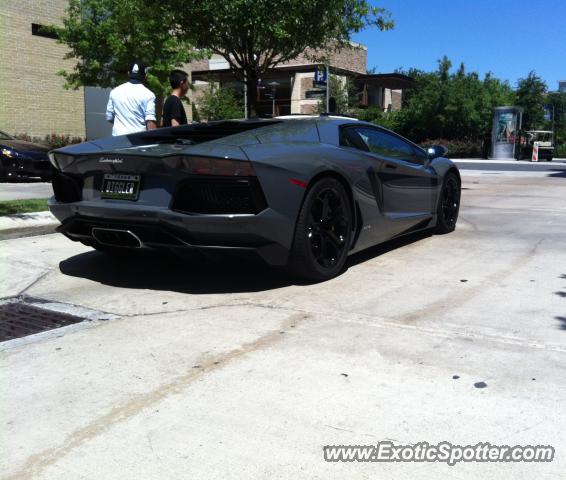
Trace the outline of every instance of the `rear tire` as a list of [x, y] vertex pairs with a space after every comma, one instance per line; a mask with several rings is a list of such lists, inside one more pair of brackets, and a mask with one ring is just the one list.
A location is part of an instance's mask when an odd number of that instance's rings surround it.
[[349, 196], [341, 182], [334, 178], [326, 177], [316, 182], [308, 191], [298, 216], [289, 266], [292, 273], [304, 279], [317, 282], [328, 280], [342, 272], [346, 261], [351, 242], [353, 220]]
[[444, 179], [442, 188], [438, 202], [437, 213], [437, 218], [436, 233], [441, 234], [451, 233], [455, 229], [459, 212], [461, 192], [460, 182], [456, 174], [452, 172], [449, 172]]

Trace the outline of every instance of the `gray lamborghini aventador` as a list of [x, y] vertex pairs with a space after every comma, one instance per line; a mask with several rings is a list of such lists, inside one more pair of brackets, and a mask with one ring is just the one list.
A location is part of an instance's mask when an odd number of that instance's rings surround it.
[[295, 274], [316, 281], [328, 280], [343, 270], [348, 254], [411, 232], [433, 228], [439, 233], [448, 233], [455, 229], [460, 203], [460, 176], [456, 165], [442, 156], [446, 152], [440, 147], [424, 150], [389, 130], [350, 118], [326, 116], [292, 116], [263, 120], [235, 120], [187, 125], [92, 141], [56, 150], [49, 154], [56, 171], [53, 176], [54, 197], [50, 199], [49, 209], [62, 222], [59, 231], [71, 239], [108, 253], [119, 253], [129, 249], [228, 249], [255, 252], [270, 265], [288, 265]]

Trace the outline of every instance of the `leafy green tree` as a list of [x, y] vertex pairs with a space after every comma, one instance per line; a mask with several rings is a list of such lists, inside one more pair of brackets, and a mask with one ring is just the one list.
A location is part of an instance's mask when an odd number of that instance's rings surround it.
[[169, 88], [168, 81], [169, 72], [196, 58], [202, 57], [206, 52], [196, 52], [189, 41], [173, 35], [169, 28], [174, 23], [173, 12], [158, 2], [151, 2], [147, 0], [70, 0], [62, 27], [50, 27], [58, 34], [60, 42], [68, 46], [70, 50], [66, 57], [78, 60], [72, 70], [59, 72], [66, 79], [66, 88], [76, 88], [83, 86], [113, 87], [128, 79], [128, 68], [135, 59], [142, 59], [150, 68], [147, 78], [149, 86], [158, 97], [164, 95]]
[[489, 134], [491, 127], [493, 107], [513, 104], [514, 93], [507, 82], [502, 82], [488, 73], [482, 81], [476, 72], [466, 72], [463, 62], [455, 73], [451, 73], [452, 62], [445, 56], [439, 62], [438, 69], [434, 72], [425, 72], [413, 69], [403, 73], [415, 79], [415, 87], [404, 91], [403, 108], [389, 119], [399, 132], [419, 142], [429, 139], [453, 139], [479, 141]]
[[368, 0], [231, 0], [227, 1], [209, 0], [162, 0], [159, 4], [177, 13], [174, 31], [191, 42], [222, 56], [228, 63], [232, 72], [239, 81], [247, 83], [249, 112], [253, 114], [256, 100], [255, 94], [258, 81], [264, 74], [280, 64], [296, 58], [308, 49], [340, 48], [350, 46], [351, 35], [369, 26], [384, 30], [394, 27], [388, 13], [384, 9], [372, 6]]
[[[334, 100], [336, 109], [333, 113], [344, 115], [350, 115], [358, 99], [358, 92], [351, 78], [347, 77], [343, 79], [331, 73], [329, 82], [330, 86], [330, 98]], [[319, 100], [316, 109], [316, 113], [327, 113], [326, 96], [324, 98]]]
[[227, 87], [214, 88], [212, 83], [210, 89], [206, 91], [200, 100], [198, 109], [199, 117], [207, 119], [208, 121], [215, 120], [242, 118], [244, 113], [244, 108], [241, 96], [237, 94], [233, 88]]
[[[554, 120], [547, 121], [545, 125], [545, 129], [550, 129], [554, 126], [555, 138], [555, 142], [557, 146], [562, 146], [562, 150], [566, 153], [566, 92], [550, 92], [547, 97], [546, 104], [552, 106], [554, 116]], [[561, 153], [559, 156], [565, 155], [565, 153]]]
[[545, 82], [532, 70], [526, 78], [521, 78], [518, 82], [518, 87], [516, 91], [516, 105], [523, 108], [523, 113], [522, 128], [525, 130], [530, 130], [542, 127], [544, 120], [544, 106], [546, 103], [546, 95], [547, 87]]

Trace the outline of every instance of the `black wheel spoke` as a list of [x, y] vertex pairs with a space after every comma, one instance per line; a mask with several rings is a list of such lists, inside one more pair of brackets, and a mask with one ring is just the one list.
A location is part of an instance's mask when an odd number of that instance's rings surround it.
[[331, 231], [326, 231], [327, 239], [331, 245], [339, 251], [342, 248], [343, 244], [343, 240], [340, 239], [335, 233]]
[[345, 200], [343, 194], [334, 188], [328, 188], [321, 191], [312, 202], [308, 218], [308, 235], [312, 256], [321, 267], [328, 268], [335, 266], [342, 257], [347, 246], [346, 241], [350, 227], [350, 223]]

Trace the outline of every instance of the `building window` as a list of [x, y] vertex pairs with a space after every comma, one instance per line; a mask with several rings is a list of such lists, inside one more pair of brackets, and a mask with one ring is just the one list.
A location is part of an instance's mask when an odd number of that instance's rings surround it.
[[58, 39], [59, 37], [57, 33], [52, 31], [49, 31], [48, 27], [45, 26], [40, 24], [32, 23], [32, 35], [37, 36], [54, 39]]

